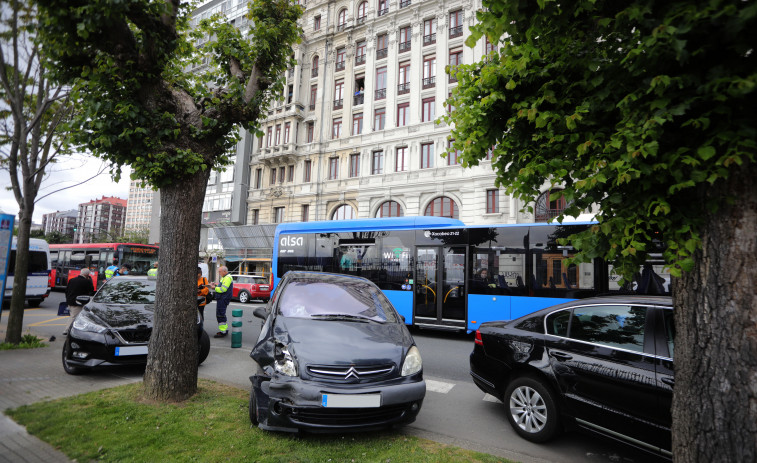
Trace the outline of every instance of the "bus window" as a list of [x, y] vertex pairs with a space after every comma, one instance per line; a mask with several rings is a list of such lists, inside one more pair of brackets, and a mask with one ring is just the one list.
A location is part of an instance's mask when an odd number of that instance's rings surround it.
[[407, 290], [411, 289], [412, 279], [413, 253], [415, 238], [415, 231], [390, 231], [385, 234], [381, 240], [380, 255], [381, 260], [379, 277], [376, 283], [381, 290]]
[[[469, 235], [472, 248], [468, 272], [469, 292], [475, 294], [526, 295], [526, 259], [525, 244], [528, 232], [528, 227], [495, 227], [489, 228], [472, 229]], [[486, 278], [481, 277], [482, 269], [486, 269]]]
[[74, 267], [79, 269], [83, 267], [85, 263], [85, 259], [86, 255], [84, 251], [76, 251], [71, 254], [70, 259], [70, 265]]
[[99, 259], [99, 251], [95, 250], [87, 250], [86, 253], [85, 262], [85, 266], [95, 271], [98, 271]]
[[58, 257], [58, 252], [56, 251], [51, 251], [50, 254], [51, 266], [53, 266], [53, 267], [57, 265]]

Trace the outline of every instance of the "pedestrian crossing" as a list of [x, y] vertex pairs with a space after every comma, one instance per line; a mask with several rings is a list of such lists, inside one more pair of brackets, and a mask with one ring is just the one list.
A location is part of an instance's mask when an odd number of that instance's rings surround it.
[[[457, 384], [449, 382], [436, 379], [431, 379], [425, 378], [426, 386], [426, 391], [436, 393], [442, 394], [446, 394], [450, 393]], [[482, 399], [483, 401], [501, 404], [502, 402], [495, 397], [487, 393], [484, 393]]]

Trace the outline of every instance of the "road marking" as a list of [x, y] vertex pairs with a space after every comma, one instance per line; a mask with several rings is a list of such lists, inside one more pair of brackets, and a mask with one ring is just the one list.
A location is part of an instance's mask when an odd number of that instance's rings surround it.
[[59, 324], [50, 323], [53, 322], [59, 321], [61, 320], [70, 318], [69, 316], [65, 316], [63, 317], [59, 317], [51, 319], [30, 324], [27, 326], [39, 326], [43, 325], [48, 326], [58, 326]]
[[446, 394], [456, 385], [455, 384], [438, 381], [430, 380], [426, 380], [426, 387], [427, 391], [428, 391]]
[[495, 397], [487, 393], [486, 393], [483, 398], [484, 402], [485, 401], [497, 403], [502, 403], [502, 401], [501, 401]]

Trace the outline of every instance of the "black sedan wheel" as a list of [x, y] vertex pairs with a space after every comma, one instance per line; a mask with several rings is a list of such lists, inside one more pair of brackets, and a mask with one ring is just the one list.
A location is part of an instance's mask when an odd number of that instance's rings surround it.
[[531, 377], [520, 377], [513, 380], [509, 385], [504, 396], [508, 419], [516, 432], [527, 440], [534, 442], [546, 442], [555, 436], [558, 430], [558, 418], [557, 409], [551, 391], [540, 381]]
[[250, 301], [250, 295], [249, 293], [245, 291], [241, 291], [239, 294], [239, 299], [240, 303], [246, 303]]
[[210, 342], [209, 335], [203, 330], [198, 341], [198, 365], [202, 364], [205, 361], [209, 354], [210, 346]]
[[250, 391], [249, 408], [249, 417], [252, 424], [256, 426], [259, 424], [258, 412], [257, 403], [255, 396], [254, 386], [252, 386]]
[[70, 346], [70, 342], [67, 341], [63, 343], [62, 356], [62, 362], [64, 369], [67, 374], [74, 375], [79, 375], [84, 373], [84, 369], [80, 367], [75, 366], [69, 363], [70, 352], [71, 350]]

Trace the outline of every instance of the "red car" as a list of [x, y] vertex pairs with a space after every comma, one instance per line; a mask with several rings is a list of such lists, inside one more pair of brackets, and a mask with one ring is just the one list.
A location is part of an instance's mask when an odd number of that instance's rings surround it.
[[242, 303], [246, 303], [253, 299], [260, 299], [264, 302], [268, 302], [271, 293], [268, 279], [264, 277], [256, 275], [231, 275], [234, 282], [232, 294], [232, 298]]

